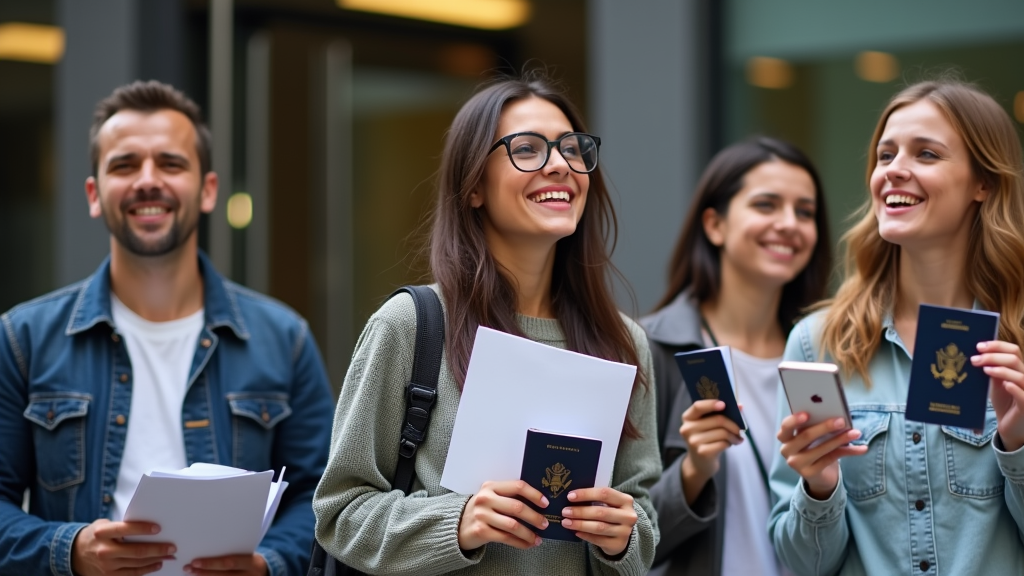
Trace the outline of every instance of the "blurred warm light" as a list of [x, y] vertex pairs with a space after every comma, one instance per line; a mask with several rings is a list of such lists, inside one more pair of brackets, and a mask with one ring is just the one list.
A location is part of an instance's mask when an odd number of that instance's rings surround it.
[[231, 227], [238, 229], [243, 229], [249, 226], [252, 220], [253, 212], [252, 198], [248, 193], [242, 192], [236, 192], [228, 199], [226, 211], [227, 213], [227, 219]]
[[522, 25], [530, 18], [530, 6], [528, 0], [336, 0], [338, 6], [344, 9], [379, 13], [408, 18], [418, 19], [476, 28], [497, 30], [510, 28]]
[[455, 76], [478, 77], [496, 66], [496, 55], [488, 48], [478, 44], [459, 43], [443, 46], [439, 52], [439, 64], [442, 71]]
[[858, 54], [855, 61], [855, 69], [857, 74], [861, 79], [872, 82], [883, 83], [889, 82], [897, 78], [900, 72], [899, 64], [896, 58], [892, 55], [884, 52], [865, 51]]
[[769, 57], [754, 57], [747, 62], [747, 79], [750, 84], [758, 87], [770, 89], [780, 89], [789, 87], [793, 83], [794, 73], [793, 67], [788, 61]]
[[0, 25], [0, 59], [14, 60], [48, 64], [53, 64], [59, 61], [63, 55], [65, 40], [63, 30], [59, 27], [43, 25], [9, 22]]
[[1018, 122], [1024, 123], [1024, 91], [1021, 91], [1016, 94], [1014, 102], [1014, 116]]

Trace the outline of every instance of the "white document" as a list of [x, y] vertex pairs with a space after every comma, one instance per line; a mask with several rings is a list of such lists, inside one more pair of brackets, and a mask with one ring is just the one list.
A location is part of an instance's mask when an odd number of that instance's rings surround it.
[[477, 332], [464, 387], [440, 484], [456, 493], [474, 494], [486, 480], [511, 480], [520, 478], [527, 432], [529, 428], [599, 439], [602, 445], [595, 486], [610, 486], [614, 462], [637, 368], [560, 349], [483, 327]]
[[133, 536], [125, 540], [173, 543], [177, 548], [174, 560], [165, 561], [158, 575], [183, 574], [182, 568], [195, 559], [235, 554], [252, 554], [268, 529], [288, 483], [283, 480], [283, 468], [277, 482], [272, 482], [274, 471], [252, 472], [231, 467], [204, 463], [194, 463], [191, 467], [176, 471], [154, 471], [143, 476], [125, 512], [124, 520], [153, 522], [160, 525], [162, 532], [151, 536]]

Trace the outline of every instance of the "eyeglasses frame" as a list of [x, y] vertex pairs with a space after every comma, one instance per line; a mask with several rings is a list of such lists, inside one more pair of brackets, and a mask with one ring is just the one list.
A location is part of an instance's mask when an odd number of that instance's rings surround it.
[[[561, 155], [560, 144], [564, 139], [574, 136], [586, 136], [594, 140], [596, 146], [599, 152], [601, 142], [601, 138], [597, 136], [583, 132], [570, 132], [565, 134], [553, 141], [549, 141], [541, 134], [529, 131], [510, 134], [503, 137], [493, 144], [488, 152], [488, 156], [503, 145], [513, 167], [522, 172], [527, 173], [542, 170], [550, 160], [552, 149], [558, 147]], [[524, 170], [518, 166], [512, 156], [510, 144], [512, 140], [520, 136], [534, 136], [539, 138], [547, 144], [547, 154], [544, 163], [536, 169], [530, 170]], [[588, 171], [583, 171], [577, 170], [566, 160], [566, 165], [574, 172], [581, 174], [588, 174], [596, 170], [599, 162], [595, 162], [594, 167]]]

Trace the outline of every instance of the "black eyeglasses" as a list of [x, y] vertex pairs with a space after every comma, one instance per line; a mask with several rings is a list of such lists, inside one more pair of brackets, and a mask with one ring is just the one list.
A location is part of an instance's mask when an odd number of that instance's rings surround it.
[[541, 134], [530, 132], [505, 135], [491, 147], [488, 154], [504, 145], [510, 160], [515, 168], [524, 172], [538, 171], [546, 165], [551, 155], [551, 149], [557, 147], [559, 152], [565, 160], [571, 170], [578, 173], [589, 173], [596, 169], [598, 162], [598, 151], [601, 141], [599, 137], [584, 133], [575, 132], [566, 134], [553, 141], [548, 141]]

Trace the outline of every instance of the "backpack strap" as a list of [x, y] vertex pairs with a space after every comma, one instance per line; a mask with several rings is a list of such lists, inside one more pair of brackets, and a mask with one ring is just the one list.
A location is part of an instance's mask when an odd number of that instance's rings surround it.
[[[426, 286], [405, 286], [392, 293], [389, 299], [400, 293], [408, 293], [415, 303], [417, 324], [412, 378], [406, 386], [406, 415], [402, 427], [398, 463], [392, 485], [407, 494], [411, 491], [414, 475], [415, 453], [425, 439], [431, 413], [436, 401], [436, 391], [441, 363], [445, 333], [443, 309], [436, 292]], [[354, 576], [363, 574], [330, 557], [314, 537], [307, 576]]]
[[425, 440], [432, 410], [436, 402], [437, 388], [445, 336], [444, 313], [437, 293], [427, 286], [404, 286], [393, 293], [391, 297], [404, 292], [412, 297], [415, 305], [417, 326], [412, 377], [406, 388], [406, 412], [401, 434], [398, 462], [392, 486], [408, 494], [413, 486], [415, 456], [418, 448]]

